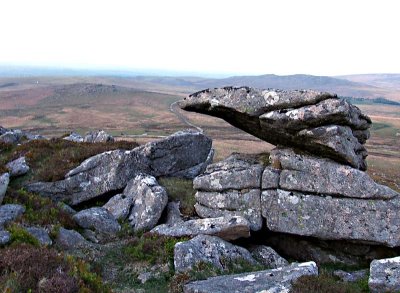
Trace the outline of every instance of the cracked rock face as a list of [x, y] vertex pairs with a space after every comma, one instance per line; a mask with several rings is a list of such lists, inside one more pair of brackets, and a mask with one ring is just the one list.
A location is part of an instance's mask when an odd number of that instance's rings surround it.
[[[197, 176], [199, 174], [195, 172], [202, 172], [206, 167], [205, 163], [212, 152], [211, 148], [212, 140], [200, 133], [192, 131], [187, 131], [183, 132], [178, 132], [166, 138], [141, 146], [129, 151], [119, 150], [105, 152], [87, 159], [81, 165], [67, 173], [64, 180], [53, 182], [39, 182], [30, 184], [26, 187], [30, 192], [34, 192], [49, 197], [57, 201], [64, 201], [72, 205], [75, 205], [111, 191], [116, 191], [125, 188], [129, 180], [133, 179], [138, 174], [143, 173], [158, 177], [159, 176], [175, 176], [186, 174]], [[197, 171], [193, 172], [195, 166]]]
[[206, 280], [192, 282], [184, 286], [184, 293], [223, 293], [230, 292], [234, 293], [249, 292], [290, 292], [292, 287], [292, 283], [302, 276], [318, 275], [318, 270], [317, 265], [313, 262], [309, 262], [305, 263], [294, 263], [288, 266], [280, 268], [248, 273], [213, 277]]
[[263, 170], [263, 166], [257, 162], [249, 159], [242, 158], [238, 155], [233, 155], [223, 161], [208, 166], [205, 172], [194, 179], [193, 184], [197, 192], [195, 196], [197, 201], [195, 208], [198, 215], [203, 218], [209, 218], [225, 216], [241, 216], [248, 220], [250, 225], [251, 230], [256, 231], [261, 229], [262, 225], [260, 198], [260, 194], [261, 178]]
[[264, 90], [245, 87], [237, 88], [228, 87], [224, 88], [209, 89], [195, 93], [184, 99], [180, 104], [182, 109], [215, 116], [225, 120], [234, 126], [272, 144], [303, 149], [320, 156], [330, 158], [338, 162], [363, 170], [367, 168], [365, 160], [367, 153], [363, 145], [368, 137], [371, 120], [356, 107], [344, 100], [338, 99], [336, 95], [309, 90], [292, 90], [288, 91], [271, 89]]
[[221, 270], [225, 270], [226, 262], [234, 262], [238, 260], [244, 261], [252, 265], [258, 264], [257, 262], [247, 250], [239, 246], [234, 245], [217, 237], [205, 235], [199, 235], [189, 241], [179, 242], [175, 245], [174, 252], [174, 267], [177, 272], [184, 272], [192, 269], [201, 262], [211, 264], [215, 267]]

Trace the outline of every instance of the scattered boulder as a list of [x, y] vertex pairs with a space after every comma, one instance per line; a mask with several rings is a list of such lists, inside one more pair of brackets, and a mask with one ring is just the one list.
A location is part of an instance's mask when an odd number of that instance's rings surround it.
[[80, 134], [73, 132], [71, 133], [69, 133], [71, 134], [62, 138], [65, 140], [71, 141], [73, 142], [77, 142], [79, 143], [84, 141], [84, 139]]
[[370, 276], [368, 282], [369, 288], [372, 293], [389, 292], [400, 292], [400, 257], [394, 257], [396, 258], [381, 259], [372, 261], [370, 267]]
[[11, 240], [11, 235], [8, 231], [4, 230], [3, 231], [0, 227], [0, 246], [8, 244]]
[[25, 212], [25, 207], [21, 205], [15, 204], [6, 204], [0, 206], [0, 228], [5, 227], [3, 226], [15, 220]]
[[26, 160], [24, 156], [12, 161], [5, 165], [9, 171], [11, 177], [15, 177], [20, 176], [26, 174], [29, 170], [30, 169], [26, 162]]
[[283, 267], [289, 265], [289, 262], [278, 254], [273, 248], [263, 245], [259, 245], [250, 249], [252, 255], [259, 263], [268, 268], [274, 269], [276, 268]]
[[251, 256], [250, 252], [243, 248], [232, 244], [221, 239], [220, 238], [207, 235], [199, 235], [189, 241], [179, 242], [175, 245], [174, 252], [174, 266], [176, 272], [184, 272], [193, 269], [197, 264], [204, 263], [212, 264], [216, 268], [220, 270], [225, 270], [228, 262], [234, 263], [236, 261], [244, 261], [253, 265], [257, 264], [257, 261]]
[[44, 228], [38, 227], [29, 227], [25, 229], [27, 230], [27, 232], [37, 239], [41, 245], [49, 246], [52, 245], [52, 241], [48, 233]]
[[93, 207], [79, 212], [74, 215], [73, 218], [80, 227], [87, 229], [93, 229], [96, 233], [101, 234], [112, 236], [116, 234], [121, 228], [119, 224], [114, 218], [111, 213], [110, 213], [105, 209], [101, 207]]
[[129, 214], [134, 201], [134, 199], [132, 196], [128, 196], [125, 194], [118, 194], [114, 196], [102, 207], [104, 208], [110, 212], [116, 220], [123, 220], [127, 218]]
[[17, 144], [22, 143], [25, 141], [37, 140], [42, 139], [46, 139], [46, 138], [40, 135], [35, 135], [28, 132], [16, 129], [7, 129], [0, 126], [0, 142], [2, 142], [12, 144]]
[[192, 282], [184, 286], [184, 293], [223, 293], [230, 292], [234, 293], [249, 292], [290, 292], [293, 283], [299, 278], [303, 276], [307, 276], [318, 275], [318, 268], [314, 262], [309, 262], [305, 263], [295, 263], [288, 266], [275, 269], [248, 273], [213, 277], [206, 280]]
[[107, 133], [103, 130], [97, 130], [99, 131], [94, 131], [86, 133], [85, 137], [83, 139], [84, 142], [94, 143], [105, 142], [114, 142], [114, 137]]
[[6, 193], [10, 179], [9, 173], [5, 173], [1, 175], [0, 176], [0, 206], [2, 202]]
[[163, 224], [155, 227], [150, 232], [155, 234], [174, 237], [195, 236], [202, 234], [208, 235], [217, 236], [225, 240], [234, 240], [242, 237], [246, 238], [250, 236], [250, 230], [248, 221], [242, 217], [238, 216], [228, 216], [226, 217], [211, 218], [190, 220], [185, 222], [172, 225]]
[[[245, 87], [236, 88], [230, 87], [202, 90], [189, 96], [179, 103], [182, 109], [215, 116], [223, 119], [234, 126], [272, 144], [303, 149], [320, 156], [330, 158], [338, 162], [350, 165], [358, 169], [365, 170], [367, 166], [365, 160], [367, 153], [363, 144], [369, 135], [368, 129], [371, 123], [370, 118], [363, 114], [358, 108], [335, 95], [311, 90], [282, 90], [270, 89], [264, 90]], [[355, 137], [353, 130], [357, 133]]]
[[183, 174], [187, 171], [200, 164], [204, 164], [209, 156], [211, 149], [211, 139], [200, 133], [192, 131], [186, 131], [184, 132], [178, 132], [166, 138], [141, 146], [129, 151], [118, 150], [105, 152], [92, 157], [86, 160], [79, 166], [67, 173], [65, 180], [53, 182], [39, 182], [30, 184], [26, 187], [30, 192], [34, 192], [49, 197], [57, 201], [64, 201], [69, 204], [75, 205], [109, 192], [124, 189], [129, 180], [133, 179], [137, 175], [142, 173], [151, 175], [156, 177], [163, 176], [173, 176], [176, 174]]
[[243, 158], [238, 155], [232, 155], [225, 160], [208, 166], [205, 172], [194, 179], [193, 185], [197, 192], [195, 196], [197, 201], [195, 208], [198, 215], [203, 218], [219, 217], [224, 216], [241, 216], [245, 218], [249, 221], [251, 230], [256, 231], [262, 229], [262, 223], [260, 197], [260, 185], [263, 166], [255, 161]]
[[360, 270], [351, 272], [347, 272], [342, 270], [337, 270], [333, 272], [333, 275], [339, 278], [341, 281], [346, 282], [356, 282], [367, 277], [369, 272], [367, 269], [363, 269], [365, 270]]
[[134, 200], [133, 205], [129, 217], [129, 222], [134, 231], [147, 231], [155, 227], [160, 218], [162, 213], [168, 202], [168, 196], [165, 188], [159, 185], [155, 177], [147, 175], [140, 174], [130, 181], [123, 193], [133, 194], [132, 197]]
[[58, 234], [57, 233], [56, 243], [61, 249], [68, 250], [72, 250], [82, 248], [86, 248], [91, 246], [91, 243], [86, 240], [83, 236], [76, 231], [74, 230], [68, 230], [62, 227], [61, 227]]

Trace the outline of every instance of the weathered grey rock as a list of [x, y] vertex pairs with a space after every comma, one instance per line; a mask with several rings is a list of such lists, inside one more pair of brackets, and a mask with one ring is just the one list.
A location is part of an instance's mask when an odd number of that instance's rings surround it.
[[200, 133], [192, 131], [187, 131], [183, 132], [178, 132], [168, 137], [155, 142], [152, 142], [129, 151], [118, 150], [106, 152], [92, 157], [86, 160], [79, 166], [67, 173], [65, 180], [54, 182], [39, 182], [27, 185], [27, 190], [49, 197], [57, 201], [64, 201], [70, 204], [75, 205], [84, 201], [94, 198], [107, 192], [119, 190], [125, 187], [130, 179], [141, 173], [149, 174], [156, 177], [161, 176], [172, 176], [177, 173], [184, 173], [192, 168], [206, 161], [211, 149], [211, 139]]
[[44, 228], [38, 227], [30, 227], [26, 228], [27, 232], [37, 239], [41, 245], [45, 245], [48, 246], [52, 245], [52, 241], [48, 233]]
[[195, 178], [198, 175], [203, 173], [206, 169], [208, 165], [212, 163], [214, 156], [215, 152], [214, 149], [210, 149], [210, 151], [205, 161], [200, 163], [199, 164], [187, 169], [180, 171], [174, 173], [173, 176], [176, 177], [191, 179]]
[[159, 185], [155, 177], [142, 174], [136, 176], [133, 180], [129, 182], [127, 187], [125, 190], [129, 189], [133, 194], [134, 201], [132, 209], [129, 216], [129, 222], [134, 231], [147, 231], [155, 227], [160, 218], [162, 213], [168, 202], [168, 196], [165, 188]]
[[91, 246], [91, 243], [86, 240], [83, 236], [76, 231], [74, 230], [68, 230], [62, 227], [61, 227], [58, 234], [56, 239], [56, 243], [58, 246], [64, 250], [72, 250], [80, 248], [86, 248]]
[[280, 164], [282, 170], [280, 174], [279, 185], [281, 189], [336, 196], [370, 199], [388, 199], [400, 196], [400, 194], [386, 186], [375, 183], [368, 174], [357, 169], [347, 166], [339, 164], [329, 159], [319, 158], [310, 155], [295, 153], [294, 149], [282, 148], [275, 148], [271, 153], [271, 160]]
[[26, 174], [29, 170], [30, 169], [26, 162], [26, 160], [24, 156], [12, 161], [5, 165], [9, 171], [11, 177], [21, 176], [22, 175]]
[[400, 208], [400, 204], [397, 199], [391, 200], [369, 200], [346, 198], [336, 198], [310, 195], [278, 189], [263, 191], [261, 196], [262, 210], [262, 214], [266, 219], [267, 227], [273, 231], [281, 232], [299, 235], [316, 237], [321, 239], [344, 240], [352, 240], [370, 243], [383, 244], [391, 247], [400, 246], [400, 216], [398, 212]]
[[203, 218], [208, 218], [232, 216], [241, 216], [248, 220], [250, 225], [251, 230], [256, 231], [261, 230], [263, 221], [261, 214], [260, 189], [242, 190], [240, 190], [242, 191], [233, 190], [221, 192], [204, 192], [198, 191], [195, 196], [197, 202], [195, 206], [196, 213]]
[[0, 175], [0, 206], [2, 202], [6, 193], [10, 179], [9, 177], [10, 177], [8, 173], [3, 173], [5, 174]]
[[164, 224], [157, 226], [149, 232], [156, 234], [173, 237], [194, 236], [202, 234], [207, 235], [217, 236], [225, 240], [233, 240], [244, 237], [245, 238], [250, 236], [250, 230], [248, 221], [242, 217], [238, 216], [234, 216], [230, 217], [223, 217], [191, 220], [173, 225]]
[[270, 166], [267, 166], [263, 172], [262, 177], [261, 188], [265, 190], [266, 189], [275, 189], [279, 188], [280, 172], [282, 171], [279, 169], [277, 169]]
[[268, 268], [274, 269], [275, 268], [283, 267], [289, 265], [289, 262], [278, 254], [273, 248], [263, 245], [259, 245], [254, 247], [250, 250], [250, 251], [254, 259], [256, 259], [259, 263]]
[[208, 166], [205, 172], [194, 179], [193, 184], [194, 189], [205, 191], [222, 191], [232, 189], [240, 190], [241, 189], [249, 189], [260, 188], [261, 176], [263, 169], [262, 164], [257, 164], [243, 160], [234, 155], [233, 155], [222, 161]]
[[74, 142], [78, 142], [79, 143], [84, 141], [83, 137], [80, 134], [73, 132], [68, 136], [67, 136], [62, 139]]
[[132, 206], [134, 202], [134, 198], [132, 196], [128, 196], [124, 194], [118, 194], [114, 196], [102, 207], [104, 208], [110, 212], [116, 220], [123, 220], [127, 218], [130, 212]]
[[[181, 107], [186, 110], [212, 115], [224, 119], [231, 124], [259, 138], [275, 145], [280, 145], [305, 149], [314, 154], [330, 158], [362, 170], [366, 169], [365, 159], [367, 152], [363, 146], [371, 121], [367, 116], [362, 114], [358, 108], [342, 100], [331, 94], [313, 91], [289, 91], [269, 89], [262, 90], [245, 87], [238, 88], [226, 87], [228, 88], [210, 89], [192, 94], [180, 103]], [[353, 135], [353, 131], [363, 131], [357, 132]]]
[[66, 213], [71, 216], [75, 215], [77, 212], [77, 211], [73, 209], [73, 208], [66, 204], [62, 202], [58, 202], [57, 205], [60, 209]]
[[80, 227], [87, 229], [92, 229], [96, 232], [102, 234], [110, 235], [114, 235], [122, 228], [119, 224], [114, 218], [111, 213], [110, 213], [105, 209], [101, 207], [93, 207], [79, 212], [72, 217]]
[[367, 277], [369, 272], [367, 271], [369, 270], [360, 270], [351, 272], [347, 272], [342, 270], [337, 270], [333, 272], [333, 275], [339, 278], [340, 278], [341, 281], [346, 282], [356, 282]]
[[236, 293], [249, 292], [247, 293], [266, 292], [290, 292], [292, 285], [292, 283], [302, 276], [318, 275], [318, 268], [314, 262], [309, 262], [307, 263], [295, 263], [285, 267], [255, 272], [232, 275], [214, 277], [206, 280], [193, 282], [184, 286], [184, 293], [224, 293], [229, 292]]
[[46, 138], [40, 135], [35, 135], [28, 132], [17, 129], [8, 129], [1, 127], [0, 136], [0, 141], [3, 142], [11, 144], [15, 144], [22, 143], [25, 141], [44, 139]]
[[251, 256], [250, 252], [243, 248], [232, 244], [217, 237], [206, 235], [199, 235], [189, 241], [179, 242], [175, 245], [174, 252], [174, 263], [175, 271], [179, 272], [183, 272], [191, 270], [199, 263], [206, 263], [211, 264], [218, 269], [225, 270], [228, 263], [233, 263], [239, 261], [244, 261], [253, 265], [257, 264], [257, 261]]
[[167, 205], [167, 213], [166, 220], [165, 224], [170, 225], [178, 224], [183, 222], [182, 216], [180, 210], [180, 202], [169, 202]]
[[370, 291], [374, 293], [389, 292], [400, 292], [400, 257], [393, 258], [376, 260], [372, 261], [370, 267], [370, 276], [368, 282], [369, 287]]
[[0, 229], [0, 246], [3, 245], [5, 245], [9, 243], [11, 239], [11, 235], [8, 231]]
[[83, 139], [84, 142], [94, 143], [105, 142], [114, 142], [114, 137], [107, 133], [103, 130], [98, 130], [100, 131], [94, 131], [86, 133], [85, 137]]
[[4, 225], [13, 221], [23, 214], [25, 211], [25, 207], [21, 205], [15, 204], [6, 204], [0, 206], [0, 228], [4, 227]]

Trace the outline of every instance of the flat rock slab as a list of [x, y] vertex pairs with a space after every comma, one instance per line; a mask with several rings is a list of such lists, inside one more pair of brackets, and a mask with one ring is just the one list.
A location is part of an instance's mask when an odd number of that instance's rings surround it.
[[374, 293], [389, 292], [400, 292], [400, 257], [394, 257], [396, 258], [381, 259], [372, 261], [370, 267], [370, 276], [368, 282], [369, 287], [370, 291]]
[[212, 218], [191, 220], [173, 225], [164, 224], [157, 226], [149, 232], [161, 235], [175, 237], [205, 235], [210, 235], [217, 236], [225, 240], [234, 240], [242, 237], [246, 238], [250, 236], [250, 229], [248, 221], [242, 217], [237, 216]]
[[[285, 148], [276, 148], [271, 151], [271, 159], [274, 165], [279, 165], [282, 169], [279, 176], [279, 188], [287, 190], [318, 194], [355, 198], [370, 199], [388, 199], [400, 196], [400, 194], [386, 186], [378, 184], [366, 173], [352, 167], [339, 164], [329, 159], [319, 158], [302, 153], [296, 153], [293, 149]], [[263, 180], [263, 186], [269, 187], [267, 180]], [[265, 170], [264, 174], [269, 175]]]
[[204, 263], [210, 264], [214, 267], [220, 270], [225, 270], [228, 262], [243, 261], [251, 265], [257, 264], [257, 262], [247, 250], [239, 246], [234, 245], [217, 237], [206, 235], [199, 235], [189, 241], [179, 242], [175, 245], [174, 252], [174, 267], [177, 272], [184, 272], [193, 269], [197, 264]]
[[4, 227], [4, 225], [15, 220], [25, 212], [25, 207], [21, 205], [15, 204], [6, 204], [0, 206], [0, 228]]
[[391, 200], [369, 200], [346, 198], [335, 198], [328, 196], [309, 195], [301, 193], [282, 190], [279, 189], [263, 191], [261, 196], [262, 210], [263, 215], [266, 219], [267, 226], [271, 231], [281, 232], [305, 236], [311, 236], [328, 240], [352, 240], [370, 243], [381, 244], [391, 247], [395, 247], [400, 245], [400, 213], [399, 215], [400, 204], [397, 199]]
[[184, 286], [184, 293], [226, 293], [228, 292], [237, 293], [247, 292], [245, 293], [268, 292], [290, 292], [292, 285], [292, 283], [302, 276], [318, 275], [318, 268], [314, 262], [309, 262], [307, 263], [293, 264], [285, 267], [262, 271], [241, 274], [221, 276], [210, 278], [206, 280], [193, 282]]
[[[121, 190], [127, 185], [128, 181], [134, 178], [137, 174], [144, 173], [157, 177], [162, 176], [174, 176], [178, 174], [182, 177], [186, 176], [196, 176], [206, 168], [206, 163], [210, 156], [212, 143], [211, 139], [198, 132], [190, 131], [181, 131], [161, 140], [149, 143], [129, 151], [119, 150], [110, 151], [96, 155], [84, 161], [81, 165], [67, 173], [65, 180], [54, 182], [39, 182], [30, 184], [26, 187], [30, 192], [34, 192], [51, 198], [56, 201], [64, 201], [73, 206], [111, 191]], [[198, 173], [193, 173], [195, 168]]]
[[368, 129], [372, 121], [356, 107], [332, 94], [308, 90], [282, 90], [270, 89], [264, 90], [245, 87], [234, 88], [227, 87], [225, 88], [208, 89], [192, 94], [179, 103], [182, 109], [215, 116], [223, 119], [234, 126], [272, 144], [303, 149], [323, 157], [327, 157], [363, 170], [367, 168], [365, 160], [367, 153], [363, 144], [369, 135]]
[[83, 210], [75, 214], [73, 218], [79, 226], [85, 229], [93, 229], [95, 232], [103, 234], [114, 235], [122, 228], [112, 215], [105, 209], [101, 207], [94, 207], [89, 209]]

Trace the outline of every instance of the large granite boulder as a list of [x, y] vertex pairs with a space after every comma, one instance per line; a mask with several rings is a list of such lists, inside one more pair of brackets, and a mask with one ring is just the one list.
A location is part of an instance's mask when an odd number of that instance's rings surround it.
[[372, 121], [356, 107], [332, 94], [308, 90], [292, 90], [288, 91], [271, 89], [263, 90], [246, 87], [235, 88], [227, 87], [225, 88], [208, 89], [192, 94], [180, 102], [181, 109], [212, 115], [223, 119], [235, 126], [259, 138], [275, 145], [300, 148], [320, 156], [330, 158], [338, 162], [346, 164], [358, 169], [365, 170], [367, 166], [365, 160], [367, 153], [363, 145], [369, 136], [368, 129]]
[[161, 216], [163, 211], [167, 204], [168, 200], [168, 196], [165, 188], [159, 185], [155, 177], [147, 175], [140, 174], [130, 181], [124, 191], [125, 194], [131, 194], [130, 198], [133, 198], [133, 205], [128, 220], [134, 231], [147, 231], [155, 227]]
[[6, 164], [6, 166], [9, 171], [11, 177], [15, 177], [20, 176], [26, 174], [29, 170], [30, 169], [26, 162], [26, 160], [24, 156], [23, 156]]
[[370, 267], [370, 276], [368, 282], [369, 288], [372, 293], [389, 292], [400, 292], [400, 257], [393, 258], [376, 260], [372, 261]]
[[2, 202], [6, 193], [10, 179], [9, 173], [5, 173], [1, 175], [0, 176], [0, 206]]
[[293, 283], [299, 278], [303, 276], [312, 276], [318, 275], [318, 268], [314, 262], [309, 262], [305, 263], [295, 263], [288, 266], [269, 270], [238, 274], [233, 275], [219, 276], [200, 281], [195, 281], [184, 286], [184, 293], [223, 293], [230, 292], [234, 293], [251, 292], [269, 292], [273, 293], [284, 292], [290, 292]]
[[163, 224], [155, 227], [149, 232], [159, 235], [175, 237], [192, 236], [196, 236], [201, 234], [208, 235], [217, 236], [225, 240], [234, 240], [240, 238], [246, 238], [250, 236], [250, 231], [249, 222], [241, 216], [227, 216], [224, 217], [200, 219], [196, 219], [183, 222], [179, 222], [174, 224]]
[[206, 235], [199, 235], [189, 241], [179, 242], [175, 245], [174, 252], [174, 266], [176, 272], [183, 272], [191, 270], [197, 265], [201, 263], [205, 263], [210, 264], [217, 269], [221, 270], [225, 270], [227, 265], [234, 262], [243, 261], [251, 265], [259, 264], [252, 256], [249, 251], [242, 247], [234, 245], [217, 237]]
[[203, 172], [206, 166], [206, 162], [212, 152], [211, 148], [212, 140], [200, 133], [192, 131], [179, 132], [158, 141], [152, 142], [129, 151], [121, 150], [110, 151], [96, 155], [84, 161], [81, 165], [67, 173], [64, 180], [53, 182], [38, 182], [27, 185], [28, 190], [51, 198], [57, 201], [64, 201], [72, 205], [75, 205], [109, 192], [123, 189], [132, 178], [141, 173], [149, 174], [156, 177], [161, 176], [188, 176], [199, 175], [193, 172], [193, 168], [199, 172]]
[[257, 162], [248, 158], [244, 158], [237, 155], [233, 155], [225, 160], [208, 166], [205, 172], [194, 179], [193, 185], [197, 192], [195, 196], [197, 201], [195, 208], [198, 215], [203, 218], [211, 218], [225, 216], [241, 216], [245, 218], [249, 221], [251, 230], [256, 231], [261, 229], [262, 223], [260, 197], [260, 185], [263, 166]]

